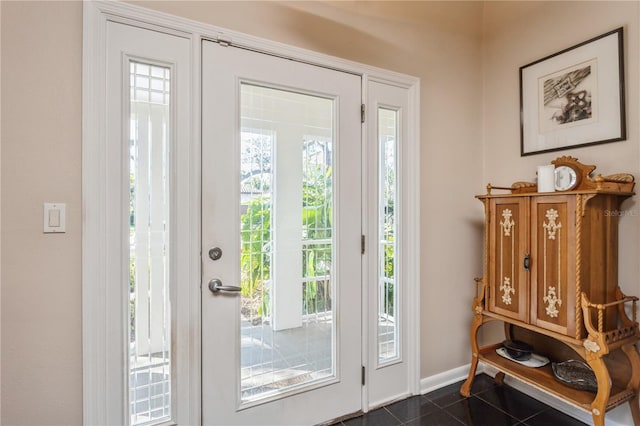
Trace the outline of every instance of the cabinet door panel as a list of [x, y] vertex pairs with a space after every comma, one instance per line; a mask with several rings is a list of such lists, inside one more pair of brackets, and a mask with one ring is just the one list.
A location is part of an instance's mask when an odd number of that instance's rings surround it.
[[526, 198], [496, 198], [490, 200], [489, 212], [490, 218], [490, 244], [492, 248], [489, 252], [489, 309], [493, 312], [523, 321], [528, 321], [528, 283], [523, 264], [527, 243], [528, 215], [528, 204]]
[[532, 197], [531, 218], [532, 222], [531, 245], [532, 252], [531, 275], [531, 319], [533, 324], [561, 333], [573, 336], [575, 332], [575, 271], [575, 196], [557, 196], [550, 197]]

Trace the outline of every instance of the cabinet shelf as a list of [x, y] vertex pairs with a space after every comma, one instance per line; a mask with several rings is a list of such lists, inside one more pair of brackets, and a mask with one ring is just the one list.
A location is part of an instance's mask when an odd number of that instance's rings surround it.
[[[560, 398], [582, 410], [591, 413], [591, 406], [596, 394], [591, 392], [574, 389], [556, 380], [553, 374], [550, 364], [538, 368], [528, 367], [509, 360], [497, 354], [495, 350], [502, 345], [498, 344], [481, 348], [479, 354], [479, 361], [487, 364], [508, 375], [516, 378], [544, 392]], [[626, 389], [626, 384], [617, 382], [613, 380], [610, 397], [605, 408], [608, 411], [634, 398], [634, 389]]]

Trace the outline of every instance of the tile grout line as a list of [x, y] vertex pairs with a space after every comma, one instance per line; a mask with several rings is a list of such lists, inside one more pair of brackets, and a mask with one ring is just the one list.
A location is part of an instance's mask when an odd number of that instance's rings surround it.
[[382, 408], [398, 422], [399, 422], [398, 426], [400, 426], [404, 425], [405, 422], [404, 422], [397, 417], [387, 409], [387, 406], [383, 406]]

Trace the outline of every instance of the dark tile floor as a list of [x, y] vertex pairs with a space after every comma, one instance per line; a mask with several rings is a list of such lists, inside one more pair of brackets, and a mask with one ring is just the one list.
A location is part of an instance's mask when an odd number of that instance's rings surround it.
[[472, 395], [468, 398], [462, 397], [459, 392], [462, 381], [442, 388], [422, 396], [415, 396], [372, 411], [362, 416], [336, 423], [334, 425], [355, 426], [378, 426], [419, 425], [458, 426], [462, 425], [485, 426], [517, 425], [522, 426], [577, 426], [585, 424], [552, 408], [506, 385], [498, 386], [489, 375], [481, 374], [475, 378], [472, 388]]

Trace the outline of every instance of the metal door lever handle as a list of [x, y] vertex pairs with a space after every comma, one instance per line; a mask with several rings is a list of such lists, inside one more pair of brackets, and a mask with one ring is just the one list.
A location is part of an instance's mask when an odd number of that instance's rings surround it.
[[217, 293], [221, 291], [226, 292], [240, 292], [242, 287], [236, 286], [223, 285], [222, 281], [218, 278], [214, 278], [209, 281], [208, 286], [209, 290], [214, 293]]

